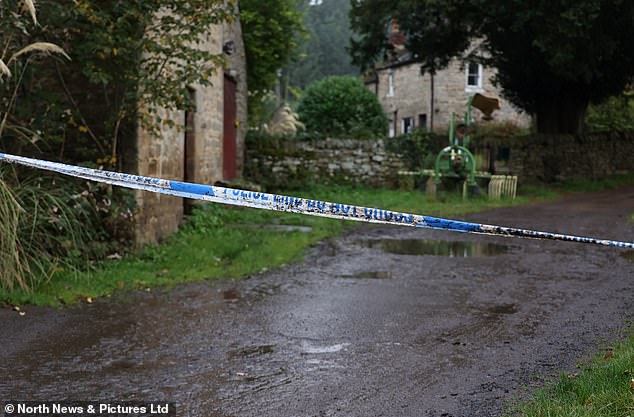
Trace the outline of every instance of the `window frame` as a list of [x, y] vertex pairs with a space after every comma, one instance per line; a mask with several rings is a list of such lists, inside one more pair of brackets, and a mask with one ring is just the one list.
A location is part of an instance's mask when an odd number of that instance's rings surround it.
[[[483, 92], [483, 65], [472, 61], [467, 63], [465, 70], [465, 92]], [[469, 84], [470, 78], [470, 67], [473, 65], [477, 65], [477, 84]]]
[[390, 70], [388, 73], [388, 88], [387, 97], [394, 97], [395, 95], [395, 87], [394, 72]]
[[[412, 132], [415, 127], [415, 118], [411, 117], [405, 117], [401, 119], [401, 134], [407, 134], [412, 133]], [[408, 121], [408, 125], [406, 128], [406, 119]]]

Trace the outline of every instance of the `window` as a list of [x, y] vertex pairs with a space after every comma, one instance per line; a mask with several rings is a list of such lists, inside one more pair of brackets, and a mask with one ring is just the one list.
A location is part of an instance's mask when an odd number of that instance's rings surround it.
[[427, 114], [419, 114], [419, 121], [418, 125], [420, 129], [426, 129], [427, 127]]
[[472, 62], [467, 65], [466, 72], [466, 90], [469, 91], [478, 90], [482, 89], [482, 65]]
[[393, 120], [389, 120], [389, 137], [392, 138], [395, 136], [395, 128]]
[[393, 97], [395, 88], [394, 87], [394, 76], [393, 72], [390, 71], [388, 74], [388, 97]]
[[414, 126], [413, 119], [408, 117], [407, 118], [403, 118], [401, 121], [401, 133], [405, 134], [407, 133], [411, 133]]

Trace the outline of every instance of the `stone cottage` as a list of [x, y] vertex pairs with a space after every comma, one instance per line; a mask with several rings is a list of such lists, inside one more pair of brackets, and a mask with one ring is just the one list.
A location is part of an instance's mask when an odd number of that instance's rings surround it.
[[[164, 112], [163, 116], [174, 120], [181, 128], [163, 128], [159, 137], [153, 136], [140, 127], [137, 132], [136, 154], [134, 171], [140, 175], [207, 184], [222, 180], [232, 180], [241, 176], [243, 167], [244, 141], [247, 125], [247, 96], [245, 52], [240, 23], [236, 18], [232, 23], [216, 26], [206, 37], [204, 47], [215, 54], [224, 53], [228, 63], [227, 67], [218, 69], [210, 87], [191, 86], [190, 93], [197, 108], [192, 112]], [[137, 244], [155, 242], [176, 231], [192, 202], [186, 199], [143, 191], [136, 191], [137, 208], [135, 237]]]
[[[453, 60], [448, 67], [433, 74], [421, 72], [421, 65], [415, 61], [412, 53], [404, 49], [405, 37], [398, 32], [398, 25], [393, 23], [390, 39], [396, 55], [386, 64], [375, 69], [373, 76], [366, 80], [366, 86], [376, 94], [390, 120], [390, 137], [409, 132], [417, 127], [440, 131], [447, 130], [452, 112], [461, 120], [465, 114], [469, 97], [477, 93], [499, 99], [500, 109], [493, 113], [493, 122], [511, 122], [521, 127], [529, 127], [531, 120], [530, 116], [516, 108], [501, 96], [500, 89], [493, 85], [492, 79], [495, 75], [495, 69], [486, 67], [476, 62], [463, 63], [457, 59]], [[483, 113], [473, 108], [471, 117], [475, 121], [482, 121]]]

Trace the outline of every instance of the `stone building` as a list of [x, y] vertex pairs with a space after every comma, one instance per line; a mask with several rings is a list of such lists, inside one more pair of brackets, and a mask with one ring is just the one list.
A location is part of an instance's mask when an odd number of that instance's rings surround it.
[[[374, 76], [366, 81], [366, 86], [376, 94], [390, 120], [390, 137], [411, 131], [415, 126], [438, 131], [447, 130], [453, 111], [458, 119], [462, 120], [467, 110], [467, 104], [469, 97], [477, 93], [499, 99], [500, 109], [493, 113], [493, 122], [511, 122], [521, 127], [529, 127], [531, 120], [530, 116], [516, 108], [501, 96], [500, 89], [493, 85], [492, 79], [495, 75], [495, 69], [485, 67], [481, 64], [474, 62], [463, 63], [456, 58], [444, 69], [439, 71], [433, 75], [421, 72], [421, 65], [415, 62], [412, 54], [404, 49], [405, 37], [398, 32], [398, 25], [394, 22], [390, 39], [397, 55], [386, 64], [375, 69]], [[472, 121], [482, 121], [483, 113], [476, 109], [472, 109]]]
[[[247, 125], [247, 94], [245, 53], [240, 23], [237, 19], [230, 24], [218, 25], [206, 36], [204, 47], [216, 54], [225, 53], [228, 63], [227, 67], [218, 69], [210, 87], [192, 86], [190, 92], [197, 108], [192, 112], [163, 112], [162, 117], [173, 119], [180, 128], [163, 128], [159, 137], [153, 136], [142, 128], [138, 128], [134, 171], [140, 175], [167, 179], [210, 184], [220, 180], [232, 180], [241, 176], [243, 168], [244, 141]], [[137, 206], [135, 235], [137, 244], [156, 242], [177, 230], [191, 201], [176, 197], [143, 191], [136, 191]]]

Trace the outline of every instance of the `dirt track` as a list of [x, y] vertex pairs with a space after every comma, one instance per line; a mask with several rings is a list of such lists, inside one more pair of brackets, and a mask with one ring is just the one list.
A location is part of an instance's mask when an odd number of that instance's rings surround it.
[[[634, 263], [624, 256], [625, 250], [570, 243], [489, 237], [391, 227], [363, 227], [338, 240], [316, 246], [305, 262], [241, 281], [188, 285], [169, 292], [139, 293], [63, 311], [29, 308], [24, 318], [9, 310], [0, 311], [3, 347], [0, 357], [0, 399], [157, 400], [178, 402], [179, 415], [207, 416], [498, 416], [507, 401], [524, 394], [540, 383], [539, 377], [573, 369], [578, 358], [583, 358], [617, 336], [619, 328], [634, 317]], [[634, 227], [626, 217], [634, 208], [634, 187], [614, 191], [571, 197], [555, 203], [492, 211], [469, 217], [482, 222], [633, 241]]]

